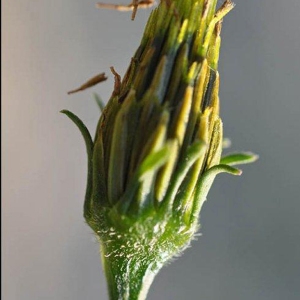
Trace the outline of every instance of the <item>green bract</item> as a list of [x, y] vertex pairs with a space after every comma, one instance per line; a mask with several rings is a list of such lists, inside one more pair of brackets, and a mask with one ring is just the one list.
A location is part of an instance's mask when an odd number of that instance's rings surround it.
[[234, 7], [231, 1], [226, 1], [222, 7], [216, 11], [216, 0], [171, 0], [162, 2], [151, 14], [140, 45], [131, 61], [129, 68], [121, 83], [117, 83], [111, 98], [104, 109], [97, 128], [94, 141], [81, 121], [69, 111], [64, 111], [77, 125], [85, 138], [88, 156], [88, 181], [84, 209], [84, 215], [87, 222], [99, 238], [104, 268], [108, 280], [111, 299], [143, 300], [155, 275], [164, 264], [188, 246], [199, 226], [199, 212], [216, 175], [223, 172], [239, 175], [241, 171], [230, 166], [235, 164], [254, 161], [256, 157], [250, 153], [230, 155], [221, 159], [223, 133], [221, 120], [219, 116], [219, 74], [217, 70], [220, 44], [221, 19]]

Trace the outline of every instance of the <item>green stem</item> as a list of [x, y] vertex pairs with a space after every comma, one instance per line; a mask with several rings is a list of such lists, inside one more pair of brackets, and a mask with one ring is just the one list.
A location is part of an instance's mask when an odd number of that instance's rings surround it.
[[109, 296], [109, 300], [145, 300], [149, 289], [155, 276], [162, 266], [156, 262], [152, 262], [145, 259], [137, 259], [133, 256], [132, 258], [125, 257], [119, 257], [119, 255], [108, 255], [103, 246], [101, 250], [104, 269], [108, 284]]

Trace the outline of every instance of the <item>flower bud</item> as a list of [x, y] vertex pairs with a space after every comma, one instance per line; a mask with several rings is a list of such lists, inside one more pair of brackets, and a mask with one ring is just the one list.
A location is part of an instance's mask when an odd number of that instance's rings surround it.
[[233, 8], [232, 2], [228, 0], [216, 11], [216, 0], [174, 0], [162, 2], [151, 14], [141, 42], [122, 81], [116, 76], [115, 89], [101, 116], [93, 143], [83, 124], [72, 113], [64, 111], [76, 122], [86, 139], [89, 159], [89, 169], [88, 184], [84, 210], [86, 221], [95, 232], [100, 240], [105, 271], [109, 282], [111, 299], [143, 299], [154, 276], [161, 266], [188, 246], [199, 226], [199, 212], [216, 175], [221, 172], [227, 172], [238, 176], [241, 172], [229, 165], [255, 160], [252, 154], [231, 155], [225, 158], [225, 163], [221, 161], [223, 134], [222, 122], [219, 113], [219, 83], [218, 62], [221, 39], [220, 37], [222, 17]]

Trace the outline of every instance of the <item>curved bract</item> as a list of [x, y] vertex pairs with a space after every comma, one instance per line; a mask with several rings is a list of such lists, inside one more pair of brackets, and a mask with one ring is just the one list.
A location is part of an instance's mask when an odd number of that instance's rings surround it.
[[148, 288], [159, 269], [169, 260], [183, 251], [189, 244], [199, 226], [199, 212], [216, 175], [222, 171], [238, 176], [241, 172], [230, 165], [252, 161], [256, 158], [250, 153], [229, 155], [221, 160], [223, 134], [222, 123], [219, 114], [219, 83], [218, 62], [221, 39], [220, 35], [222, 18], [234, 7], [231, 1], [227, 1], [216, 11], [216, 0], [171, 0], [162, 2], [151, 14], [141, 42], [122, 81], [114, 91], [110, 100], [103, 110], [92, 145], [84, 126], [72, 113], [64, 111], [79, 127], [86, 141], [89, 159], [89, 173], [84, 215], [87, 222], [100, 239], [103, 262], [109, 285], [111, 299], [145, 299]]

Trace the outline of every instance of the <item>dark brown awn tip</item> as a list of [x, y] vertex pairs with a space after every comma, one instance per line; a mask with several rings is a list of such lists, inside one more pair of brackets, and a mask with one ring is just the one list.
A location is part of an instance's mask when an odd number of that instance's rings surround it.
[[86, 89], [94, 86], [99, 83], [104, 81], [107, 80], [107, 76], [106, 78], [105, 73], [102, 73], [95, 76], [82, 85], [78, 88], [70, 91], [69, 90], [68, 95], [82, 91]]
[[202, 13], [202, 17], [205, 18], [206, 18], [209, 10], [209, 5], [208, 0], [205, 0], [204, 5], [203, 12]]
[[134, 0], [132, 1], [133, 9], [131, 19], [132, 20], [134, 20], [137, 12], [138, 6], [138, 1], [140, 0]]
[[115, 81], [114, 85], [113, 96], [116, 96], [120, 94], [121, 88], [121, 76], [115, 71], [114, 67], [110, 67], [110, 69], [112, 73], [114, 76]]

